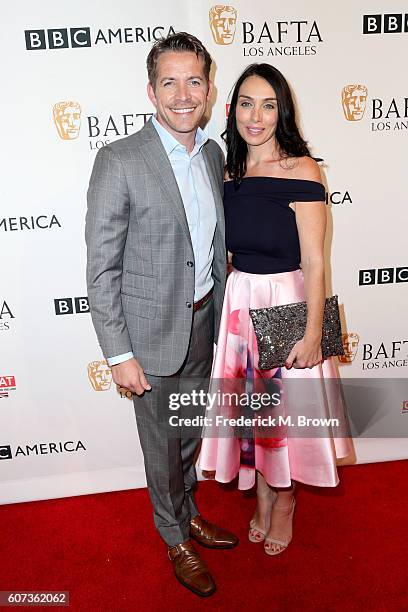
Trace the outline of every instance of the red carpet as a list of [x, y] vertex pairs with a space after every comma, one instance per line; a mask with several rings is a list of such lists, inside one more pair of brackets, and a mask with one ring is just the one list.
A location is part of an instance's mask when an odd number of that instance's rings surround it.
[[238, 533], [242, 543], [235, 550], [215, 551], [199, 548], [210, 567], [218, 587], [216, 594], [207, 600], [200, 599], [179, 585], [174, 577], [162, 543], [153, 526], [150, 503], [145, 489], [64, 499], [0, 506], [1, 543], [0, 590], [70, 590], [71, 609], [116, 611], [141, 609], [149, 611], [213, 609], [217, 610], [336, 611], [365, 610], [390, 612], [408, 610], [407, 562], [408, 532], [407, 478], [408, 460], [340, 468], [341, 486], [329, 490], [299, 487], [293, 542], [283, 555], [273, 558], [266, 557], [261, 545], [251, 544], [246, 537], [246, 530], [256, 499], [231, 487], [209, 482], [200, 484], [198, 499], [202, 515]]

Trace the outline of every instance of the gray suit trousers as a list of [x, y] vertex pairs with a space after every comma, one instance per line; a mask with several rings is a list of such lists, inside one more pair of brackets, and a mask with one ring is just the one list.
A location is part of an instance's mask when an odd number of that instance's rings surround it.
[[[144, 458], [147, 484], [153, 508], [155, 525], [164, 541], [170, 546], [185, 542], [190, 536], [190, 520], [198, 514], [193, 492], [197, 483], [195, 465], [196, 455], [200, 441], [199, 437], [169, 435], [168, 417], [175, 413], [169, 409], [169, 393], [189, 393], [194, 389], [207, 391], [212, 362], [214, 325], [214, 307], [212, 297], [204, 306], [194, 313], [192, 329], [186, 358], [181, 368], [173, 377], [146, 376], [153, 389], [141, 397], [134, 395], [134, 405], [139, 436]], [[180, 417], [193, 415], [186, 409], [180, 408], [177, 413]], [[199, 409], [193, 414], [204, 414], [205, 406]]]

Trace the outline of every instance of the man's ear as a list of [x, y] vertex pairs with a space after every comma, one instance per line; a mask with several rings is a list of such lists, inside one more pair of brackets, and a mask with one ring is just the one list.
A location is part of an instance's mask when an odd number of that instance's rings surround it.
[[152, 84], [149, 82], [148, 81], [147, 88], [147, 93], [150, 100], [155, 107], [157, 107], [157, 103], [155, 93]]
[[206, 98], [208, 102], [211, 98], [213, 91], [214, 87], [213, 82], [214, 81], [210, 80], [208, 82], [208, 88], [207, 96]]

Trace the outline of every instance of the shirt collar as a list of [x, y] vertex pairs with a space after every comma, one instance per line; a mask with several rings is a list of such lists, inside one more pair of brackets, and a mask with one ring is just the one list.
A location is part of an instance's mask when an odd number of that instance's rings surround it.
[[[181, 147], [185, 151], [185, 147], [175, 139], [173, 135], [159, 123], [155, 115], [152, 115], [152, 122], [157, 132], [164, 147], [165, 151], [168, 157], [177, 147]], [[191, 154], [191, 157], [197, 154], [201, 149], [208, 139], [208, 137], [202, 129], [198, 127], [196, 132], [195, 143], [193, 150]]]

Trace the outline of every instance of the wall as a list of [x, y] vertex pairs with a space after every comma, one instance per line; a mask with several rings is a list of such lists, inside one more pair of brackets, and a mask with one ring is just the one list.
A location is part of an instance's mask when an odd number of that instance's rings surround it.
[[[153, 111], [146, 94], [145, 60], [154, 39], [173, 30], [187, 30], [201, 38], [214, 58], [216, 90], [206, 130], [217, 141], [224, 127], [229, 90], [242, 69], [252, 61], [270, 61], [286, 75], [295, 93], [302, 130], [316, 157], [324, 158], [323, 169], [327, 186], [329, 222], [327, 249], [331, 254], [327, 288], [340, 296], [350, 357], [339, 368], [350, 395], [350, 418], [360, 436], [355, 443], [358, 462], [408, 457], [404, 434], [408, 427], [408, 415], [402, 414], [408, 395], [398, 381], [406, 378], [408, 367], [408, 339], [406, 317], [408, 271], [406, 257], [406, 143], [408, 131], [407, 82], [401, 76], [401, 63], [408, 38], [405, 3], [395, 0], [391, 8], [384, 2], [343, 3], [339, 12], [326, 2], [234, 0], [233, 10], [221, 15], [212, 31], [208, 21], [212, 2], [179, 0], [142, 5], [125, 0], [116, 3], [72, 0], [68, 7], [47, 0], [39, 4], [24, 1], [10, 5], [3, 23], [0, 50], [4, 63], [2, 74], [3, 132], [0, 231], [2, 281], [0, 295], [0, 503], [47, 498], [144, 486], [143, 461], [138, 441], [132, 402], [114, 386], [97, 342], [86, 303], [84, 226], [87, 186], [96, 151], [105, 144], [140, 129]], [[391, 18], [363, 18], [393, 12]]]

